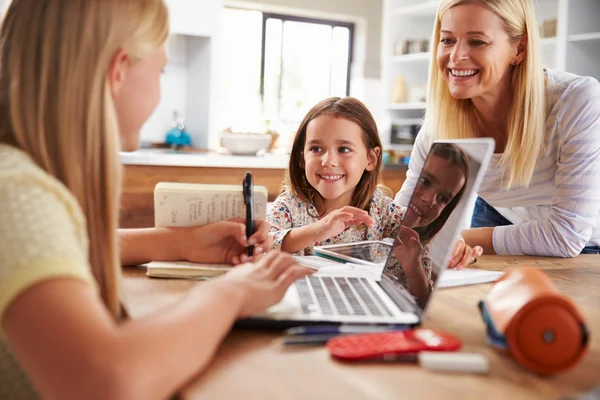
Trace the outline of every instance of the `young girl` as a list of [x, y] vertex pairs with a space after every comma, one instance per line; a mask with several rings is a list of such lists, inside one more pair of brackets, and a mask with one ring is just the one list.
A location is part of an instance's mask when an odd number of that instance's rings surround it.
[[[163, 0], [13, 0], [6, 10], [0, 32], [0, 398], [144, 399], [169, 397], [189, 379], [204, 369], [236, 318], [254, 314], [279, 301], [290, 284], [307, 272], [293, 263], [289, 256], [273, 251], [256, 264], [246, 264], [220, 278], [192, 289], [184, 301], [167, 311], [139, 321], [118, 322], [120, 311], [118, 280], [120, 273], [118, 245], [123, 246], [123, 261], [134, 262], [146, 258], [176, 258], [189, 256], [196, 259], [231, 261], [252, 241], [264, 242], [268, 224], [258, 223], [258, 232], [250, 240], [243, 237], [244, 225], [235, 220], [192, 229], [128, 232], [119, 245], [116, 232], [120, 182], [119, 149], [133, 150], [138, 144], [140, 128], [159, 101], [159, 76], [167, 61], [165, 46], [168, 35], [168, 13]], [[176, 242], [187, 237], [204, 238], [195, 244], [195, 252], [184, 248]]]
[[[293, 144], [283, 192], [275, 201], [267, 217], [274, 237], [274, 247], [291, 253], [311, 254], [313, 245], [345, 243], [363, 240], [379, 240], [396, 236], [406, 209], [396, 204], [377, 187], [382, 159], [380, 141], [375, 121], [366, 107], [358, 99], [333, 97], [321, 101], [310, 110], [300, 125]], [[425, 245], [423, 249], [421, 268], [406, 276], [411, 292], [421, 292], [430, 287], [431, 266]], [[457, 174], [464, 178], [452, 188], [452, 198], [463, 189], [465, 174]], [[430, 220], [415, 220], [416, 225], [406, 224], [408, 228], [427, 225], [437, 218], [439, 213]], [[451, 210], [442, 217], [447, 218]]]
[[[405, 213], [400, 231], [396, 238], [393, 250], [397, 262], [386, 268], [386, 272], [399, 282], [407, 284], [411, 292], [416, 298], [420, 306], [425, 305], [430, 293], [431, 285], [423, 285], [424, 279], [418, 277], [421, 272], [422, 256], [423, 251], [440, 231], [462, 198], [470, 172], [468, 157], [460, 148], [453, 144], [447, 143], [435, 143], [432, 147], [418, 180]], [[464, 241], [459, 241], [458, 245], [464, 245]]]

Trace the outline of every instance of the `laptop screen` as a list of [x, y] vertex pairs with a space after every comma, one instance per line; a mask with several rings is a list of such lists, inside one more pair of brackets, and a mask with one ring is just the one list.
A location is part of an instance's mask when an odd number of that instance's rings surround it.
[[394, 242], [393, 251], [389, 253], [380, 285], [402, 310], [416, 313], [421, 316], [426, 310], [441, 274], [448, 264], [453, 249], [461, 231], [469, 227], [473, 204], [477, 190], [494, 148], [494, 141], [485, 139], [472, 139], [433, 143], [421, 170], [409, 202], [401, 205], [407, 207], [398, 236]]

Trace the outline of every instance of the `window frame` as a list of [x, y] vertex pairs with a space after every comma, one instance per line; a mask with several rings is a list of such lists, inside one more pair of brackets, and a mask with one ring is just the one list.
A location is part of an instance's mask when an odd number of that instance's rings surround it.
[[[267, 20], [270, 18], [282, 20], [282, 24], [288, 21], [310, 23], [330, 26], [331, 28], [340, 27], [349, 29], [348, 58], [346, 84], [346, 96], [349, 96], [351, 80], [351, 68], [353, 61], [354, 33], [355, 24], [353, 23], [336, 21], [309, 17], [305, 17], [290, 15], [275, 13], [262, 12], [263, 17], [262, 22], [261, 53], [260, 79], [259, 92], [261, 100], [264, 104], [265, 65], [266, 41], [266, 30]], [[279, 84], [281, 88], [281, 75]]]

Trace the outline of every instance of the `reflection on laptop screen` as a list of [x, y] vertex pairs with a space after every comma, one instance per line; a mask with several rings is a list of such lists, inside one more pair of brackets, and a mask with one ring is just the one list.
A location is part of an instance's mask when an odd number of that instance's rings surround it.
[[484, 171], [481, 168], [484, 157], [489, 157], [493, 148], [489, 142], [467, 141], [456, 140], [451, 143], [435, 142], [432, 146], [411, 196], [409, 204], [402, 204], [407, 208], [398, 237], [394, 243], [394, 249], [388, 257], [380, 284], [401, 308], [422, 315], [426, 309], [441, 273], [448, 263], [456, 240], [461, 230], [468, 227], [467, 219], [470, 215], [473, 196]]

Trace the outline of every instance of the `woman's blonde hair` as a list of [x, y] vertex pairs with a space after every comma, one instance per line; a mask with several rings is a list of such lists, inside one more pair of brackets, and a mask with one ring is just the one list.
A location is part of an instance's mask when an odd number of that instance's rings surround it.
[[133, 62], [149, 55], [163, 46], [168, 37], [168, 12], [162, 0], [13, 0], [6, 9], [0, 29], [0, 142], [8, 143], [25, 151], [42, 169], [62, 182], [73, 194], [78, 201], [85, 215], [90, 246], [89, 259], [93, 274], [99, 286], [103, 300], [113, 315], [120, 316], [119, 281], [120, 274], [117, 235], [121, 179], [121, 170], [118, 154], [120, 148], [118, 123], [108, 81], [109, 68], [117, 51], [124, 48]]
[[470, 99], [457, 99], [452, 96], [437, 64], [437, 51], [440, 40], [441, 19], [445, 12], [455, 6], [467, 3], [479, 4], [489, 9], [500, 17], [511, 42], [515, 43], [526, 36], [526, 55], [522, 62], [512, 68], [512, 104], [508, 117], [508, 134], [507, 143], [501, 161], [507, 172], [503, 178], [506, 189], [515, 185], [526, 186], [530, 184], [537, 159], [544, 145], [544, 127], [546, 115], [545, 80], [540, 53], [540, 40], [534, 8], [531, 0], [441, 0], [435, 20], [432, 38], [432, 48], [429, 73], [426, 118], [426, 128], [433, 139], [473, 138], [479, 136], [474, 127], [478, 123], [474, 106]]

